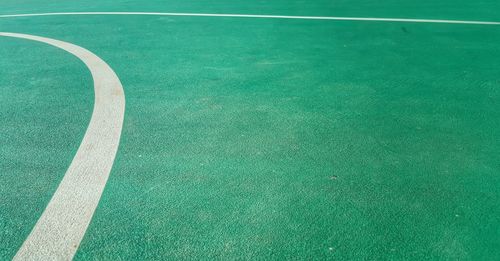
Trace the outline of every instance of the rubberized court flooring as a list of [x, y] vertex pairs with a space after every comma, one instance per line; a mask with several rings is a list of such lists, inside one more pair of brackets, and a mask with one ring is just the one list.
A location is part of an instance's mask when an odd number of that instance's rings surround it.
[[[111, 67], [124, 86], [126, 107], [120, 144], [106, 187], [74, 258], [78, 260], [207, 259], [377, 259], [500, 260], [500, 25], [215, 17], [119, 15], [63, 15], [65, 16], [0, 17], [0, 31], [41, 36], [71, 43], [92, 51]], [[43, 213], [71, 163], [89, 125], [94, 105], [94, 84], [88, 68], [77, 57], [53, 46], [23, 39], [0, 37], [0, 259], [10, 259], [16, 254]], [[163, 12], [431, 19], [500, 21], [498, 1], [369, 0], [179, 1], [61, 1], [1, 0], [0, 15], [57, 12]]]

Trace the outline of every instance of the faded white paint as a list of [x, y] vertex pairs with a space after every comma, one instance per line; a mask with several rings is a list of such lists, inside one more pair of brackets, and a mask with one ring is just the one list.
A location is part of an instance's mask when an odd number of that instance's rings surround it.
[[47, 38], [24, 34], [8, 33], [0, 33], [0, 36], [20, 38], [46, 43], [66, 51], [74, 55], [84, 62], [90, 71], [94, 80], [95, 102], [92, 116], [85, 135], [77, 152], [62, 181], [42, 215], [16, 255], [13, 260], [70, 260], [74, 256], [91, 220], [105, 186], [115, 158], [120, 139], [125, 107], [125, 98], [121, 83], [112, 69], [101, 59], [91, 52], [81, 47], [65, 42]]

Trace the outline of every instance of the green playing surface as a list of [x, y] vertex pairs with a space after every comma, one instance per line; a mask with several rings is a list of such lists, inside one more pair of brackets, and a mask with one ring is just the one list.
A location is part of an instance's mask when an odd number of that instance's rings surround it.
[[[278, 260], [356, 259], [379, 260], [500, 260], [500, 25], [474, 25], [353, 21], [331, 21], [206, 17], [107, 16], [103, 15], [0, 18], [0, 32], [13, 32], [53, 38], [82, 46], [105, 60], [122, 81], [127, 102], [121, 142], [106, 189], [74, 260], [213, 259]], [[47, 205], [72, 160], [90, 121], [94, 99], [92, 77], [83, 63], [72, 55], [50, 45], [0, 36], [0, 260], [13, 258]], [[339, 16], [500, 21], [499, 1], [398, 1], [348, 0], [202, 1], [60, 1], [1, 0], [0, 14], [103, 11], [221, 13], [324, 16]]]

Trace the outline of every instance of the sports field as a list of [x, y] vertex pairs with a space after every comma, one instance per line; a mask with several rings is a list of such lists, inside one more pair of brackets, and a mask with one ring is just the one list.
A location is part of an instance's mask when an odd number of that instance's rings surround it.
[[288, 260], [500, 260], [500, 0], [385, 0], [263, 0], [259, 1], [227, 0], [206, 1], [194, 0], [126, 0], [76, 1], [0, 0], [0, 260]]

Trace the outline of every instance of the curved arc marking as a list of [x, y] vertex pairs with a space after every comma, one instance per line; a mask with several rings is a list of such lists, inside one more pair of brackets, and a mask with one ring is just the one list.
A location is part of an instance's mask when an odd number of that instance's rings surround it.
[[455, 24], [488, 25], [500, 25], [500, 22], [496, 21], [478, 21], [456, 20], [428, 19], [417, 19], [395, 18], [381, 18], [359, 17], [320, 16], [297, 16], [275, 15], [236, 14], [221, 14], [199, 13], [184, 13], [162, 12], [55, 12], [53, 13], [42, 13], [20, 14], [12, 14], [0, 15], [0, 18], [29, 17], [44, 16], [63, 16], [86, 15], [135, 15], [158, 16], [169, 16], [214, 17], [254, 18], [281, 19], [323, 20], [357, 21], [388, 22], [420, 23], [434, 23]]
[[125, 111], [125, 98], [122, 86], [114, 71], [101, 59], [90, 51], [76, 45], [61, 41], [32, 35], [0, 32], [0, 36], [20, 38], [45, 43], [64, 50], [74, 55], [84, 62], [90, 71], [94, 82], [95, 101], [91, 119], [83, 139], [77, 152], [57, 189], [46, 208], [29, 235], [15, 256], [13, 260], [44, 260], [48, 259], [57, 260], [63, 259], [68, 260], [74, 256], [89, 224], [103, 191], [113, 164], [119, 144]]
[[[13, 260], [70, 259], [74, 256], [89, 224], [103, 191], [113, 164], [119, 144], [125, 109], [125, 100], [123, 88], [118, 78], [112, 69], [101, 59], [91, 52], [83, 48], [63, 41], [31, 35], [0, 32], [0, 36], [19, 38], [42, 42], [64, 50], [74, 55], [84, 62], [91, 72], [94, 82], [95, 100], [93, 114], [83, 140], [71, 164], [48, 205], [28, 237], [15, 256]], [[251, 18], [283, 19], [322, 20], [389, 22], [485, 25], [500, 25], [498, 21], [479, 21], [423, 19], [385, 18], [345, 17], [327, 16], [294, 16], [272, 15], [232, 14], [187, 13], [141, 12], [58, 12], [52, 13], [12, 14], [0, 15], [1, 18], [53, 16], [94, 15], [130, 15], [163, 16], [218, 17]]]

